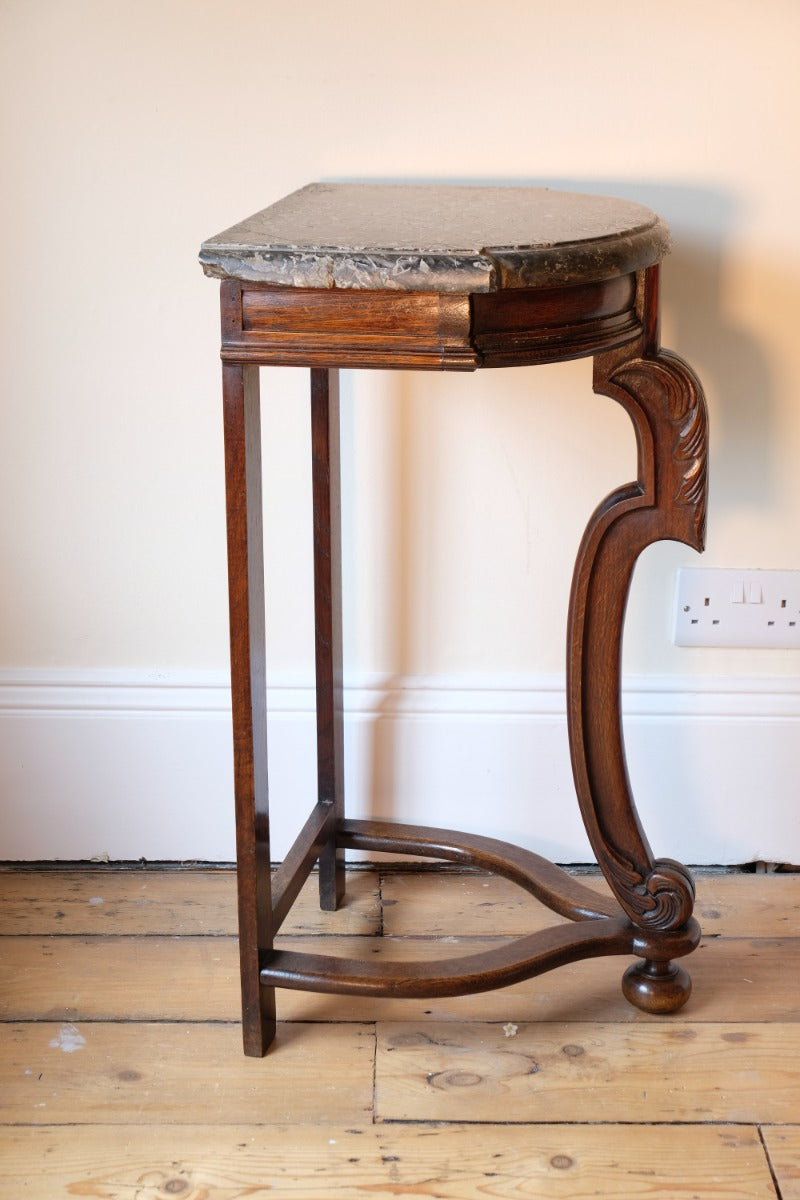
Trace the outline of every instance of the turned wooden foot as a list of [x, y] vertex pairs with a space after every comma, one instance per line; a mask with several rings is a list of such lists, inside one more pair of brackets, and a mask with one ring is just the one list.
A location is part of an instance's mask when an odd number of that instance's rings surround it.
[[630, 1003], [644, 1011], [656, 1015], [677, 1012], [689, 998], [692, 988], [691, 978], [683, 967], [676, 963], [645, 960], [629, 967], [624, 974], [622, 982], [623, 994]]

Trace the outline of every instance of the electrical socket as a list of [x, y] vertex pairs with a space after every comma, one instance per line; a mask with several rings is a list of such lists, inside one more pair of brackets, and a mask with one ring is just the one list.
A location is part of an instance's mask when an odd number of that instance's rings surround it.
[[800, 648], [800, 570], [753, 570], [692, 568], [678, 570], [673, 638], [674, 644], [682, 646], [776, 648]]

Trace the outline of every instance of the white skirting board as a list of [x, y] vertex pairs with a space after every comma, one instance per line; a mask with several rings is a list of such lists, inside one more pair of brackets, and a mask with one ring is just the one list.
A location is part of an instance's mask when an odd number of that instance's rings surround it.
[[[229, 689], [223, 672], [46, 671], [0, 672], [0, 861], [65, 860], [231, 861], [235, 858]], [[514, 841], [559, 862], [590, 862], [593, 856], [582, 828], [572, 787], [564, 713], [563, 679], [549, 677], [354, 679], [345, 687], [347, 813], [354, 817], [376, 816], [474, 831]], [[800, 822], [796, 810], [800, 770], [800, 680], [785, 678], [670, 679], [626, 678], [623, 689], [627, 756], [637, 806], [655, 854], [694, 864], [731, 864], [757, 860], [800, 863]], [[313, 691], [306, 681], [271, 679], [269, 747], [273, 859], [281, 860], [315, 800]]]

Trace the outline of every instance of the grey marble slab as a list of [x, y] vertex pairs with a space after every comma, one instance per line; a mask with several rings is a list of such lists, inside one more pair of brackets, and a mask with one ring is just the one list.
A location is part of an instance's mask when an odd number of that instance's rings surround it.
[[660, 260], [669, 248], [669, 231], [652, 211], [631, 201], [542, 188], [312, 183], [203, 243], [199, 257], [206, 275], [292, 287], [461, 292], [478, 292], [589, 281], [637, 271]]

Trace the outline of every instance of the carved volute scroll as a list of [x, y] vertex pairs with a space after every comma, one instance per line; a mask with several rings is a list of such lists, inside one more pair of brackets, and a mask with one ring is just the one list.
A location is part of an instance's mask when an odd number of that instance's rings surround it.
[[[638, 818], [628, 779], [625, 761], [620, 699], [622, 629], [631, 578], [638, 557], [647, 545], [662, 539], [678, 540], [700, 551], [703, 547], [706, 512], [707, 464], [707, 418], [702, 388], [690, 368], [676, 355], [660, 350], [651, 328], [638, 341], [595, 358], [594, 390], [619, 402], [633, 421], [638, 449], [638, 481], [617, 490], [600, 505], [590, 521], [577, 558], [570, 605], [568, 671], [568, 713], [573, 770], [582, 813], [594, 851], [621, 905], [637, 925], [648, 930], [673, 930], [685, 925], [693, 912], [694, 888], [688, 870], [671, 860], [654, 860]], [[656, 289], [655, 269], [644, 286]]]

